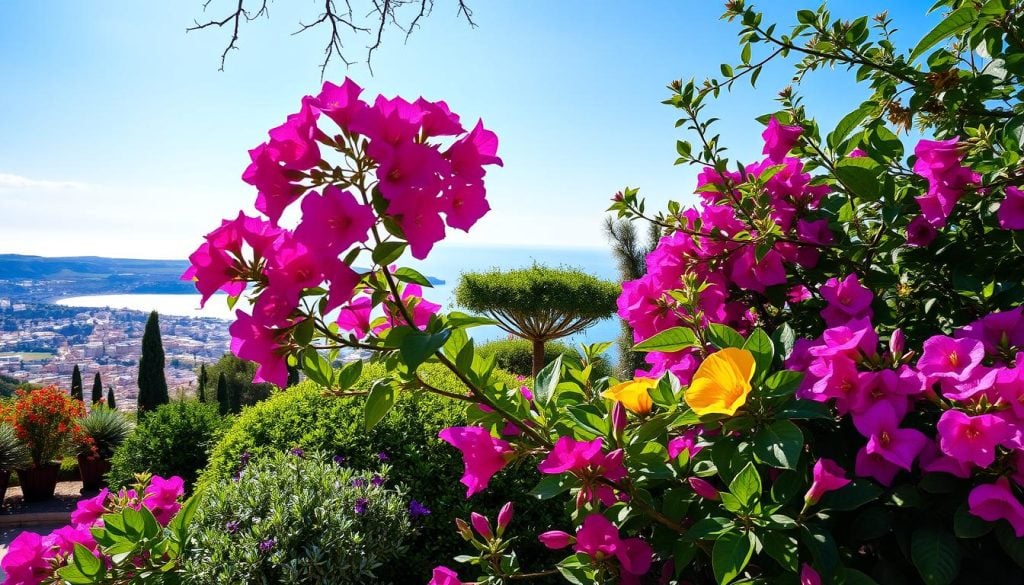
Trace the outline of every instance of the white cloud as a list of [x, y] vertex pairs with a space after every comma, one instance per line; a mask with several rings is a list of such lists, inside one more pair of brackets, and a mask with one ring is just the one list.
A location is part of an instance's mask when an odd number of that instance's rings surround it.
[[74, 190], [84, 190], [89, 187], [84, 183], [73, 181], [65, 181], [43, 180], [35, 179], [13, 174], [0, 173], [0, 189], [36, 189], [59, 190], [73, 189]]

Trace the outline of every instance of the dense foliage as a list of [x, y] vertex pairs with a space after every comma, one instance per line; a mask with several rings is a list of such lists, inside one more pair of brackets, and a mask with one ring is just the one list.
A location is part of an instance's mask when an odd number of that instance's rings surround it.
[[135, 474], [148, 472], [166, 477], [177, 476], [183, 478], [187, 489], [192, 488], [201, 470], [207, 466], [209, 449], [214, 445], [229, 421], [222, 418], [217, 411], [216, 405], [205, 404], [192, 400], [179, 400], [159, 407], [142, 419], [131, 434], [116, 451], [111, 461], [112, 467], [107, 476], [108, 483], [115, 488], [132, 485], [135, 481]]
[[[204, 365], [207, 380], [220, 384], [220, 375], [224, 373], [229, 405], [233, 392], [238, 394], [240, 406], [250, 406], [269, 397], [275, 389], [274, 385], [267, 383], [257, 383], [253, 382], [257, 365], [252, 362], [240, 359], [230, 353], [226, 353], [215, 363], [208, 366]], [[206, 387], [206, 401], [213, 401], [213, 388]], [[208, 387], [214, 385], [207, 383]]]
[[[450, 489], [450, 483], [458, 481], [462, 468], [459, 456], [437, 438], [437, 432], [448, 426], [466, 424], [465, 409], [447, 399], [432, 395], [406, 395], [399, 399], [393, 409], [373, 428], [366, 432], [364, 413], [366, 401], [362, 396], [341, 397], [328, 395], [312, 382], [304, 382], [286, 392], [278, 394], [242, 413], [212, 451], [209, 466], [200, 480], [200, 489], [233, 477], [246, 457], [260, 458], [293, 448], [342, 456], [346, 466], [360, 470], [377, 470], [383, 465], [389, 465], [388, 485], [401, 485], [409, 498], [417, 501], [432, 512], [417, 520], [417, 532], [403, 561], [389, 577], [401, 582], [423, 583], [438, 558], [451, 558], [459, 552], [460, 539], [453, 530], [453, 518], [468, 516], [472, 509], [494, 512], [508, 499], [517, 502], [522, 510], [520, 522], [540, 530], [562, 517], [561, 506], [555, 502], [539, 505], [525, 494], [538, 480], [535, 471], [524, 468], [495, 483], [491, 492], [468, 501]], [[426, 366], [419, 371], [425, 380], [441, 389], [458, 390], [458, 380], [444, 368]], [[352, 391], [363, 391], [387, 373], [380, 364], [367, 364], [359, 380], [351, 385]], [[515, 384], [514, 376], [496, 373], [509, 384]], [[544, 551], [534, 545], [532, 553], [544, 556]]]
[[416, 527], [406, 500], [384, 476], [389, 475], [385, 466], [382, 475], [370, 472], [354, 473], [322, 453], [293, 449], [288, 452], [262, 455], [248, 460], [237, 479], [228, 479], [206, 486], [193, 527], [194, 535], [185, 569], [190, 584], [249, 583], [316, 584], [354, 584], [380, 582], [381, 574], [394, 571], [394, 564], [401, 564], [407, 571], [406, 550]]
[[[510, 372], [517, 375], [527, 377], [532, 375], [532, 346], [528, 341], [516, 338], [511, 338], [491, 341], [480, 345], [476, 350], [481, 357], [488, 358], [493, 357], [497, 368]], [[568, 343], [553, 341], [544, 344], [544, 365], [553, 361], [559, 356], [580, 356], [579, 351]], [[602, 359], [593, 361], [594, 376], [599, 378], [610, 375], [610, 367], [603, 357]]]

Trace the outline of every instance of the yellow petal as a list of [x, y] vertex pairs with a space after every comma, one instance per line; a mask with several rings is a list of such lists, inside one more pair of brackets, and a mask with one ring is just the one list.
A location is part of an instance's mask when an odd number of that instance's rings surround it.
[[744, 405], [751, 389], [750, 380], [754, 374], [755, 362], [752, 354], [746, 350], [734, 348], [726, 348], [708, 356], [698, 368], [693, 377], [691, 383], [684, 396], [691, 409], [699, 416], [714, 414], [734, 415], [737, 409]]
[[633, 380], [618, 384], [610, 388], [603, 393], [603, 397], [621, 402], [625, 408], [637, 414], [646, 414], [651, 411], [653, 403], [648, 390], [657, 384], [657, 380], [649, 378], [641, 377]]
[[743, 380], [749, 383], [755, 372], [756, 363], [753, 354], [748, 350], [736, 348], [727, 348], [717, 352], [725, 359], [733, 363]]

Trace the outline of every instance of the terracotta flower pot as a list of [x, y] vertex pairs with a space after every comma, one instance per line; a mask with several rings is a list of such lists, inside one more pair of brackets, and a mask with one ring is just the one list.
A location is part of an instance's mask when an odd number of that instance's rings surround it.
[[81, 478], [83, 485], [83, 491], [95, 491], [105, 486], [104, 475], [112, 468], [109, 460], [98, 456], [90, 458], [88, 455], [78, 455], [78, 465]]
[[59, 463], [47, 463], [28, 468], [16, 470], [18, 475], [22, 490], [24, 501], [29, 502], [36, 502], [51, 499], [54, 494], [60, 468]]

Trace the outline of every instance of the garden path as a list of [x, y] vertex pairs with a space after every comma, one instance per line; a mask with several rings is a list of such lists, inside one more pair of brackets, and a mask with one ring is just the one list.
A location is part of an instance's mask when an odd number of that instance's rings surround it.
[[[0, 560], [5, 556], [10, 542], [23, 531], [30, 531], [45, 534], [68, 523], [70, 519], [70, 514], [79, 499], [83, 498], [81, 482], [61, 482], [57, 485], [54, 498], [43, 502], [24, 503], [20, 487], [14, 486], [8, 488], [0, 514]], [[6, 576], [0, 569], [0, 580]], [[89, 493], [84, 496], [94, 495]]]

